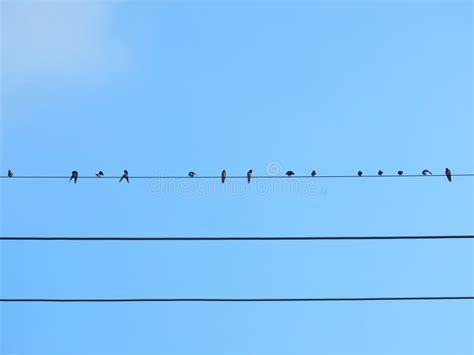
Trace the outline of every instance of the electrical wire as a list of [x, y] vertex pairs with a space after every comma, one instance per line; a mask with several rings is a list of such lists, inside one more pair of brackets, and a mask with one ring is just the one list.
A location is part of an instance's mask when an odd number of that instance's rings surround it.
[[[367, 178], [418, 178], [441, 177], [447, 178], [445, 174], [434, 174], [432, 175], [374, 175], [364, 175], [360, 176], [354, 175], [319, 175], [315, 176], [303, 175], [288, 176], [284, 175], [252, 176], [251, 179], [307, 179], [330, 178], [356, 178], [360, 179]], [[136, 179], [165, 179], [169, 180], [184, 179], [190, 180], [201, 179], [221, 179], [221, 176], [196, 176], [192, 177], [184, 176], [158, 176], [129, 176], [129, 180]], [[32, 175], [30, 176], [15, 176], [11, 177], [5, 176], [0, 176], [1, 179], [70, 179], [70, 176], [40, 175]], [[84, 179], [95, 179], [99, 180], [104, 179], [120, 179], [122, 176], [105, 176], [101, 177], [91, 176], [79, 176], [77, 180]], [[465, 173], [463, 174], [452, 174], [452, 177], [474, 177], [474, 173]], [[226, 179], [247, 179], [247, 176], [227, 176]]]
[[31, 302], [54, 303], [112, 303], [165, 302], [370, 302], [393, 301], [451, 301], [474, 300], [474, 296], [427, 296], [422, 297], [358, 297], [336, 298], [1, 298], [0, 302]]
[[382, 240], [431, 240], [435, 239], [439, 240], [456, 239], [474, 239], [474, 235], [416, 235], [412, 236], [342, 236], [328, 237], [330, 236], [298, 237], [279, 236], [273, 237], [31, 237], [22, 237], [4, 236], [0, 237], [0, 241], [128, 241], [135, 242], [158, 241], [186, 241], [190, 242], [197, 241], [359, 241]]

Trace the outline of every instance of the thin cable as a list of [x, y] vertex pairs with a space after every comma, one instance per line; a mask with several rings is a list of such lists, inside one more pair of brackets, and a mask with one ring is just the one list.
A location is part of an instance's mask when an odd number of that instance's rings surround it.
[[316, 237], [11, 237], [0, 237], [0, 241], [131, 241], [135, 242], [142, 241], [346, 241], [379, 240], [410, 240], [451, 239], [474, 239], [474, 235], [428, 235], [422, 236], [416, 235], [414, 236], [344, 236], [328, 237], [324, 236]]
[[32, 302], [65, 303], [106, 303], [157, 302], [369, 302], [392, 301], [449, 301], [474, 300], [474, 296], [441, 296], [439, 297], [364, 297], [358, 298], [354, 297], [348, 298], [83, 298], [1, 298], [0, 302]]
[[[357, 179], [366, 178], [418, 178], [441, 177], [447, 178], [445, 174], [434, 174], [432, 175], [381, 175], [383, 176], [375, 175], [364, 175], [360, 176], [354, 175], [323, 175], [311, 176], [307, 175], [293, 176], [289, 177], [285, 175], [252, 176], [251, 180], [258, 179], [307, 179], [330, 178], [359, 178]], [[179, 179], [186, 179], [190, 180], [201, 179], [216, 179], [220, 180], [222, 176], [197, 176], [193, 177], [183, 176], [129, 176], [129, 180], [136, 179], [166, 179], [170, 180]], [[42, 176], [39, 175], [35, 176], [15, 176], [11, 177], [5, 176], [0, 176], [3, 179], [70, 179], [70, 176], [50, 176], [46, 175]], [[77, 180], [84, 179], [95, 179], [99, 180], [104, 179], [120, 179], [122, 176], [104, 176], [99, 178], [95, 176], [79, 176]], [[474, 173], [461, 173], [459, 174], [452, 174], [452, 177], [474, 177]], [[227, 176], [226, 179], [247, 179], [247, 176]]]

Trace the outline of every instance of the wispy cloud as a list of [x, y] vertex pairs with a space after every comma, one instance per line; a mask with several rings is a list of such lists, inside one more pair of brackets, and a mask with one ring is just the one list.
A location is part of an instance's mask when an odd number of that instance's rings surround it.
[[127, 55], [124, 44], [116, 37], [110, 27], [110, 19], [114, 9], [113, 2], [76, 1], [72, 2], [60, 1], [7, 1], [1, 1], [1, 75], [8, 80], [62, 79], [72, 78], [84, 80], [91, 79], [123, 68], [127, 61]]

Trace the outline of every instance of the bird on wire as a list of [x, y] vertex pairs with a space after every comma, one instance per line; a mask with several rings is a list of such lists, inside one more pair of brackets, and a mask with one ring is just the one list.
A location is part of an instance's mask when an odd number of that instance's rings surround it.
[[[77, 183], [78, 177], [78, 171], [74, 170], [71, 175], [69, 181], [72, 182]], [[127, 170], [123, 170], [123, 174], [120, 178], [119, 182], [125, 179], [129, 184], [129, 176]], [[453, 181], [452, 180], [452, 171], [448, 168], [445, 169], [445, 174], [449, 182]], [[249, 169], [246, 174], [247, 182], [250, 183], [253, 177], [253, 170]], [[225, 169], [221, 173], [221, 182], [224, 183], [227, 177], [227, 173]], [[433, 173], [427, 169], [423, 169], [421, 173], [422, 176], [429, 176]], [[289, 170], [284, 174], [289, 177], [295, 176], [295, 171]], [[14, 172], [9, 168], [7, 172], [7, 177], [11, 178], [14, 177]], [[194, 171], [189, 171], [187, 176], [192, 178], [198, 175]], [[98, 178], [104, 177], [103, 171], [100, 171], [94, 175]], [[318, 176], [316, 170], [312, 170], [310, 176], [314, 177]], [[402, 169], [397, 171], [398, 176], [403, 176], [404, 172]], [[357, 172], [357, 176], [362, 177], [364, 172], [360, 170]], [[384, 172], [380, 169], [377, 174], [379, 176], [383, 176]]]
[[452, 174], [450, 169], [448, 168], [446, 168], [445, 171], [445, 173], [449, 182], [453, 181], [452, 180]]
[[77, 184], [78, 175], [78, 171], [74, 171], [76, 170], [72, 171], [72, 174], [69, 181], [71, 182], [73, 179], [75, 184], [76, 182]]
[[120, 179], [119, 182], [123, 182], [122, 181], [124, 178], [127, 182], [128, 183], [129, 183], [129, 179], [128, 172], [129, 171], [125, 170], [124, 169], [123, 174]]

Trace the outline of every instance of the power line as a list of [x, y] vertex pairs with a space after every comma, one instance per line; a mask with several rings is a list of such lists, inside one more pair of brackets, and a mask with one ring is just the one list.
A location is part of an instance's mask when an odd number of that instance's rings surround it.
[[385, 240], [431, 240], [436, 239], [440, 240], [455, 239], [474, 239], [474, 235], [427, 235], [423, 236], [417, 235], [412, 236], [341, 236], [331, 237], [327, 236], [311, 237], [289, 237], [285, 236], [275, 237], [11, 237], [0, 237], [0, 241], [130, 241], [134, 242], [153, 241], [187, 241], [191, 242], [196, 241], [352, 241]]
[[433, 297], [361, 297], [339, 298], [1, 298], [0, 302], [20, 302], [65, 303], [112, 303], [165, 302], [253, 302], [370, 302], [393, 301], [451, 301], [474, 300], [474, 296], [443, 296]]
[[[305, 175], [296, 175], [291, 177], [284, 175], [270, 175], [252, 176], [251, 179], [297, 179], [342, 178], [356, 178], [360, 179], [367, 178], [418, 178], [441, 177], [447, 178], [445, 174], [421, 175], [410, 175], [364, 175], [360, 176], [354, 175], [319, 175], [315, 176]], [[129, 176], [129, 179], [162, 179], [171, 180], [184, 179], [188, 180], [203, 179], [221, 179], [221, 176], [196, 176], [192, 177], [184, 176], [153, 176]], [[5, 176], [0, 176], [0, 179], [66, 179], [70, 180], [70, 176], [50, 175], [34, 175], [28, 176], [15, 176], [11, 177]], [[79, 176], [77, 180], [84, 179], [94, 179], [98, 180], [105, 179], [120, 179], [122, 176], [105, 176], [101, 177], [93, 176]], [[474, 173], [460, 173], [458, 174], [452, 174], [451, 177], [474, 177]], [[247, 179], [247, 176], [227, 176], [226, 179]]]

